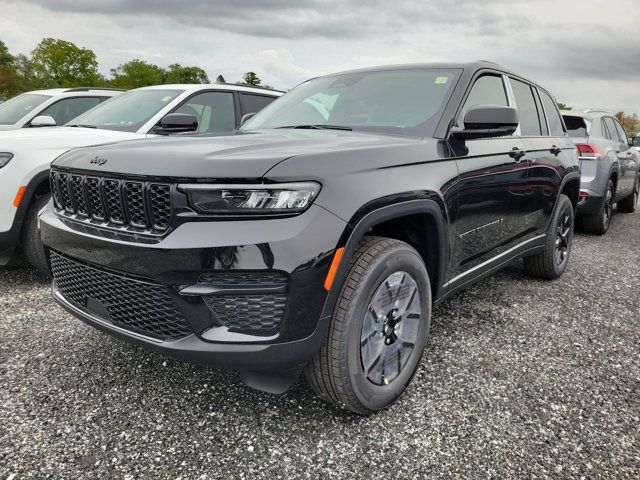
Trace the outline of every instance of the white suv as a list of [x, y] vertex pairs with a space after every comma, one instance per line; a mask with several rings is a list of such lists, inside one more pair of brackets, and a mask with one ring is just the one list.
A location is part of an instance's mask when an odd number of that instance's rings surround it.
[[59, 88], [55, 89], [39, 90], [21, 94], [0, 104], [0, 131], [31, 127], [38, 127], [62, 125], [104, 101], [121, 93], [123, 90], [90, 88]]
[[7, 264], [16, 247], [20, 246], [29, 262], [45, 275], [49, 271], [37, 230], [37, 214], [50, 199], [48, 173], [49, 165], [56, 157], [73, 148], [176, 133], [193, 132], [200, 134], [212, 134], [229, 133], [239, 126], [243, 116], [256, 112], [284, 93], [260, 88], [224, 84], [200, 85], [162, 85], [131, 90], [97, 106], [74, 119], [63, 127], [42, 129], [32, 128], [0, 132], [0, 265]]

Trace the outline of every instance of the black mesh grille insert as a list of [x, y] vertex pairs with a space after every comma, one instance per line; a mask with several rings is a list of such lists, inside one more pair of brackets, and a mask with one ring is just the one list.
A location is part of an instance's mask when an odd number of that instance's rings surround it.
[[83, 309], [88, 310], [87, 305], [97, 302], [103, 306], [111, 320], [117, 326], [157, 338], [175, 340], [186, 336], [192, 333], [182, 314], [168, 294], [166, 287], [153, 283], [125, 277], [77, 262], [51, 251], [51, 263], [54, 280], [60, 292], [66, 300]]
[[104, 196], [104, 200], [109, 216], [110, 221], [116, 224], [124, 224], [124, 214], [120, 191], [120, 184], [117, 180], [105, 179], [103, 182]]
[[154, 227], [160, 230], [164, 230], [169, 227], [172, 213], [170, 200], [171, 196], [170, 186], [162, 184], [151, 184], [149, 187], [149, 193], [153, 223]]
[[60, 173], [58, 177], [58, 183], [60, 191], [60, 202], [62, 207], [65, 211], [73, 213], [75, 211], [71, 199], [70, 178], [70, 174]]
[[205, 302], [214, 312], [219, 321], [226, 326], [233, 329], [257, 331], [277, 331], [283, 318], [287, 298], [285, 294], [262, 294], [260, 295], [220, 295], [205, 297]]
[[88, 203], [90, 208], [92, 217], [97, 220], [105, 220], [105, 216], [102, 201], [102, 196], [100, 190], [100, 179], [96, 177], [87, 177], [85, 181], [86, 182]]
[[[210, 272], [201, 275], [198, 282], [219, 286], [234, 287], [236, 293], [224, 293], [203, 297], [206, 303], [221, 323], [231, 329], [256, 333], [276, 332], [279, 328], [284, 315], [287, 299], [286, 288], [288, 284], [288, 276], [285, 272], [271, 271], [234, 271], [230, 272]], [[237, 290], [245, 287], [285, 287], [285, 291], [281, 293], [264, 293], [238, 294]]]
[[136, 232], [160, 235], [170, 228], [173, 216], [172, 191], [171, 185], [130, 180], [122, 180], [70, 173], [52, 169], [50, 175], [51, 190], [58, 213], [80, 221], [88, 222], [96, 226], [122, 228]]
[[132, 226], [143, 228], [149, 227], [146, 218], [144, 204], [144, 185], [140, 182], [125, 182], [124, 187], [125, 196], [129, 219]]
[[71, 184], [73, 195], [76, 205], [76, 210], [79, 215], [87, 217], [88, 215], [88, 209], [86, 199], [84, 193], [83, 180], [82, 176], [76, 175], [71, 175]]
[[50, 179], [50, 183], [52, 195], [56, 208], [62, 208], [62, 202], [60, 193], [59, 180], [59, 176], [57, 172], [51, 170]]

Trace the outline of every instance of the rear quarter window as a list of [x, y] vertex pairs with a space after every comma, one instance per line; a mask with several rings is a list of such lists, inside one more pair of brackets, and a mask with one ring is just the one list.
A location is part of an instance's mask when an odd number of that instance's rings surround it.
[[240, 98], [241, 106], [243, 114], [252, 113], [256, 113], [258, 112], [275, 100], [276, 98], [262, 95], [255, 95], [251, 94], [241, 93]]
[[564, 136], [564, 129], [562, 125], [562, 120], [555, 101], [554, 101], [549, 94], [542, 90], [538, 90], [542, 101], [547, 120], [549, 127], [549, 134], [552, 136]]
[[591, 123], [579, 116], [569, 115], [563, 115], [564, 121], [567, 128], [568, 135], [571, 137], [575, 137], [579, 138], [583, 137], [587, 137], [590, 133]]

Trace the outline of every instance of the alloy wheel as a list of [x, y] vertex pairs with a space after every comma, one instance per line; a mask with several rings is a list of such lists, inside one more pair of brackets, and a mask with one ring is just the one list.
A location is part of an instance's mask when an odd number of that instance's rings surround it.
[[557, 266], [561, 266], [567, 259], [571, 244], [571, 217], [569, 213], [565, 211], [563, 211], [560, 216], [558, 221], [556, 243], [555, 241], [554, 258]]
[[379, 286], [372, 297], [366, 311], [362, 327], [360, 349], [363, 370], [368, 380], [377, 385], [387, 385], [399, 376], [410, 357], [418, 338], [420, 322], [422, 321], [420, 297], [416, 280], [407, 272], [399, 271], [388, 276]]

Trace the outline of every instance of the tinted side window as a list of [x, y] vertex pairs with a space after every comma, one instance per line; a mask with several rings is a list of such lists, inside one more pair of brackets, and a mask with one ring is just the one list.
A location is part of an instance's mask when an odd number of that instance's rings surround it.
[[214, 133], [229, 132], [235, 130], [236, 126], [235, 111], [233, 96], [232, 92], [205, 92], [195, 95], [189, 99], [183, 104], [173, 111], [176, 113], [181, 113], [193, 115], [198, 119], [198, 128], [197, 133]]
[[39, 115], [50, 116], [55, 120], [57, 125], [63, 125], [100, 103], [100, 97], [81, 97], [79, 98], [70, 98], [61, 100], [51, 105], [41, 112]]
[[606, 126], [606, 129], [607, 137], [611, 140], [616, 142], [619, 141], [614, 121], [612, 117], [604, 117], [603, 119]]
[[617, 120], [613, 120], [621, 143], [626, 144], [628, 143], [628, 141], [626, 133], [623, 128]]
[[537, 136], [541, 135], [541, 129], [537, 110], [531, 87], [525, 83], [514, 79], [510, 79], [512, 86], [516, 103], [521, 133], [524, 136]]
[[555, 136], [563, 136], [564, 134], [562, 123], [556, 102], [545, 92], [541, 90], [538, 90], [542, 101], [549, 127], [550, 135]]
[[507, 96], [502, 77], [493, 75], [484, 75], [476, 80], [465, 102], [459, 118], [460, 118], [459, 124], [461, 125], [465, 115], [468, 110], [475, 106], [484, 105], [508, 106]]
[[538, 113], [538, 117], [539, 123], [541, 127], [541, 132], [543, 136], [549, 136], [549, 131], [544, 113], [544, 109], [542, 107], [540, 98], [537, 90], [535, 87], [531, 87], [533, 92], [537, 111]]
[[243, 114], [252, 113], [257, 113], [272, 102], [275, 98], [266, 96], [241, 93], [240, 95], [241, 107]]

